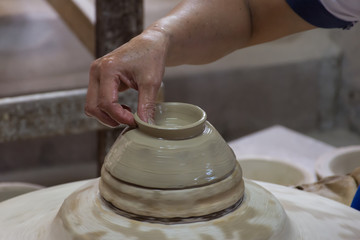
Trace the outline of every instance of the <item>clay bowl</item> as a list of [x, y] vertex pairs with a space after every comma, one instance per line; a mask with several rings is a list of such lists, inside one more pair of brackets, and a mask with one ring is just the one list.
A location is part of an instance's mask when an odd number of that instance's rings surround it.
[[[249, 180], [243, 181], [241, 169], [232, 151], [211, 125], [207, 122], [205, 113], [198, 107], [174, 103], [157, 105], [155, 124], [147, 124], [138, 120], [139, 128], [126, 131], [116, 141], [106, 158], [101, 178], [80, 182], [71, 183], [34, 192], [0, 203], [0, 239], [53, 240], [87, 240], [91, 239], [106, 240], [151, 239], [164, 240], [168, 239], [181, 240], [185, 239], [200, 240], [208, 239], [227, 240], [273, 239], [286, 240], [311, 239], [358, 239], [360, 218], [359, 212], [337, 202], [295, 189], [262, 182], [256, 183]], [[174, 135], [171, 131], [181, 131]]]
[[237, 158], [242, 168], [243, 172], [243, 177], [254, 180], [262, 181], [281, 185], [286, 186], [290, 186], [299, 185], [304, 183], [311, 182], [311, 178], [309, 173], [299, 167], [281, 160], [258, 157], [246, 157], [242, 158]]
[[179, 189], [205, 185], [222, 180], [230, 174], [235, 168], [236, 159], [232, 150], [216, 130], [206, 119], [206, 113], [200, 108], [194, 105], [183, 103], [161, 103], [156, 106], [154, 123], [150, 124], [143, 121], [135, 114], [135, 118], [138, 128], [129, 130], [120, 136], [115, 143], [106, 157], [103, 169], [116, 179], [139, 186], [150, 188], [163, 189]]
[[34, 184], [18, 182], [2, 182], [4, 183], [0, 183], [0, 202], [3, 201], [7, 200], [14, 197], [27, 193], [38, 190], [43, 188], [43, 186], [38, 185]]
[[119, 136], [107, 155], [102, 169], [99, 187], [101, 196], [109, 203], [125, 212], [146, 217], [159, 218], [183, 218], [206, 215], [224, 210], [241, 202], [244, 192], [244, 186], [241, 169], [232, 150], [210, 123], [206, 121], [206, 113], [200, 108], [191, 104], [179, 103], [160, 103], [156, 107], [154, 123], [150, 124], [143, 121], [135, 114], [135, 118], [138, 128], [126, 131]]
[[360, 166], [360, 146], [350, 146], [346, 147], [342, 147], [330, 152], [323, 155], [317, 160], [315, 168], [318, 178], [321, 179], [325, 177], [336, 175], [345, 175], [350, 173]]

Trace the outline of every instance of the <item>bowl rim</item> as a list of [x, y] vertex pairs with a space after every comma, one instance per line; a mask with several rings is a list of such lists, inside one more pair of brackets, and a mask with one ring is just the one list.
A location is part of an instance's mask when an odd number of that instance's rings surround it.
[[292, 159], [285, 160], [287, 159], [285, 158], [278, 157], [259, 155], [244, 155], [242, 156], [236, 156], [236, 159], [239, 163], [241, 167], [242, 165], [242, 161], [255, 161], [259, 160], [263, 162], [267, 162], [272, 163], [281, 164], [291, 168], [295, 170], [297, 170], [301, 173], [303, 178], [300, 184], [307, 184], [316, 181], [316, 179], [315, 174], [311, 174], [308, 170], [299, 164], [292, 162]]
[[140, 119], [136, 111], [135, 115], [134, 113], [134, 118], [137, 125], [140, 130], [145, 132], [156, 137], [171, 139], [185, 139], [193, 137], [202, 133], [205, 127], [205, 123], [207, 119], [207, 115], [205, 111], [199, 107], [195, 105], [187, 103], [173, 102], [162, 102], [156, 104], [156, 107], [160, 106], [183, 107], [187, 107], [195, 113], [199, 114], [200, 118], [194, 122], [182, 126], [172, 127], [155, 125], [155, 124], [148, 123]]
[[360, 145], [349, 145], [351, 146], [346, 146], [337, 148], [329, 152], [327, 152], [320, 156], [317, 160], [315, 164], [315, 171], [317, 175], [320, 179], [330, 176], [336, 175], [336, 173], [332, 170], [331, 165], [332, 160], [333, 160], [342, 155], [350, 153], [359, 152], [360, 152]]

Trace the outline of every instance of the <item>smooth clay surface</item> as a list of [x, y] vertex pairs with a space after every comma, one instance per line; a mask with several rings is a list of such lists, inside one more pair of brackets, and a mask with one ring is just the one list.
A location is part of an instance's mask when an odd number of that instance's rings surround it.
[[[97, 239], [101, 240], [110, 239], [134, 239], [143, 240], [147, 239], [168, 240], [182, 239], [191, 240], [210, 240], [277, 239], [286, 240], [293, 239], [316, 240], [336, 240], [340, 239], [349, 240], [358, 240], [360, 235], [360, 212], [336, 202], [313, 194], [269, 183], [257, 182], [263, 187], [273, 194], [276, 198], [271, 195], [264, 196], [263, 189], [250, 181], [245, 181], [246, 195], [245, 203], [240, 207], [238, 212], [234, 212], [223, 218], [192, 224], [167, 225], [147, 223], [126, 219], [109, 210], [101, 201], [97, 187], [98, 179], [72, 183], [46, 189], [23, 195], [0, 203], [0, 240], [66, 240]], [[70, 235], [69, 229], [65, 231], [63, 227], [68, 225], [67, 221], [71, 221], [71, 226], [76, 227]], [[62, 204], [66, 198], [64, 205], [71, 204], [66, 208], [59, 211]], [[279, 200], [287, 215], [282, 214], [282, 209], [277, 200]], [[271, 229], [278, 229], [283, 226], [282, 231], [275, 232]], [[115, 233], [120, 234], [115, 238], [110, 237]]]
[[[98, 190], [97, 184], [93, 182], [83, 187], [66, 199], [57, 216], [55, 221], [58, 235], [64, 232], [78, 240], [88, 239], [90, 233], [103, 234], [100, 239], [117, 239], [121, 240], [134, 239], [155, 239], [159, 240], [192, 239], [256, 239], [298, 239], [299, 233], [293, 230], [292, 226], [288, 225], [288, 220], [282, 207], [276, 199], [267, 191], [256, 184], [249, 182], [246, 183], [246, 187], [245, 198], [238, 208], [224, 216], [207, 221], [200, 221], [192, 223], [168, 224], [150, 223], [151, 219], [141, 222], [132, 220], [124, 217], [116, 213], [103, 202], [97, 194]], [[60, 222], [63, 222], [63, 230], [58, 228]]]
[[255, 158], [241, 158], [243, 159], [238, 159], [240, 164], [243, 171], [243, 177], [255, 180], [273, 183], [282, 185], [287, 186], [293, 186], [301, 184], [308, 182], [310, 178], [308, 173], [304, 170], [294, 165], [287, 163], [275, 160]]
[[207, 116], [204, 110], [199, 107], [195, 105], [185, 103], [171, 102], [162, 103], [158, 103], [155, 108], [154, 118], [151, 123], [147, 123], [143, 121], [138, 117], [137, 113], [135, 113], [134, 117], [139, 129], [143, 132], [157, 138], [176, 140], [182, 140], [190, 138], [199, 135], [203, 132], [204, 128], [204, 124], [206, 120]]
[[317, 175], [320, 179], [330, 176], [337, 175], [343, 176], [344, 175], [349, 174], [355, 170], [356, 168], [360, 167], [360, 146], [349, 146], [345, 147], [342, 147], [335, 150], [327, 153], [323, 155], [317, 160], [315, 168]]
[[[157, 106], [161, 114], [155, 115], [156, 123], [160, 124], [164, 122], [167, 124], [161, 125], [153, 125], [142, 122], [141, 124], [138, 128], [130, 130], [119, 136], [107, 155], [105, 159], [104, 168], [115, 178], [125, 182], [148, 188], [161, 189], [177, 189], [188, 188], [210, 184], [221, 180], [229, 176], [234, 169], [236, 162], [236, 158], [232, 150], [218, 132], [210, 123], [206, 121], [206, 115], [204, 111], [197, 107], [189, 104], [175, 103], [163, 103]], [[176, 136], [183, 136], [185, 139], [172, 139], [173, 134], [168, 132], [176, 131]], [[140, 126], [145, 126], [147, 130], [144, 132]], [[169, 118], [169, 121], [163, 118]], [[154, 131], [155, 135], [151, 135]]]

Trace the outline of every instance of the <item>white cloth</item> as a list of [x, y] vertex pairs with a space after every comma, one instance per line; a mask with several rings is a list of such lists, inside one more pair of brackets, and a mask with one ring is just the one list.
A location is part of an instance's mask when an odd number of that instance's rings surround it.
[[360, 21], [360, 0], [320, 0], [320, 1], [327, 10], [328, 11], [339, 19], [350, 22]]

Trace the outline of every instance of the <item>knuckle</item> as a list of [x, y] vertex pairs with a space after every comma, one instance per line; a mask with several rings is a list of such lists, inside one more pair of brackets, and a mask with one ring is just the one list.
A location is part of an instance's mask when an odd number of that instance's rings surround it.
[[115, 63], [113, 59], [110, 57], [105, 57], [107, 58], [102, 58], [100, 63], [99, 64], [100, 69], [103, 70], [113, 69], [115, 67]]
[[86, 115], [91, 116], [95, 116], [96, 114], [96, 109], [86, 104], [84, 108], [84, 111]]
[[98, 70], [99, 64], [98, 60], [96, 60], [92, 62], [90, 66], [90, 73], [94, 73]]
[[107, 71], [114, 68], [116, 64], [113, 58], [111, 57], [104, 57], [97, 59], [91, 63], [90, 68], [90, 73], [94, 73], [100, 71]]
[[144, 84], [152, 84], [154, 81], [154, 75], [152, 74], [146, 74], [143, 79]]
[[147, 74], [149, 75], [146, 75], [143, 79], [142, 85], [146, 88], [155, 87], [155, 88], [159, 88], [161, 83], [162, 82], [158, 81], [158, 77], [153, 75]]

